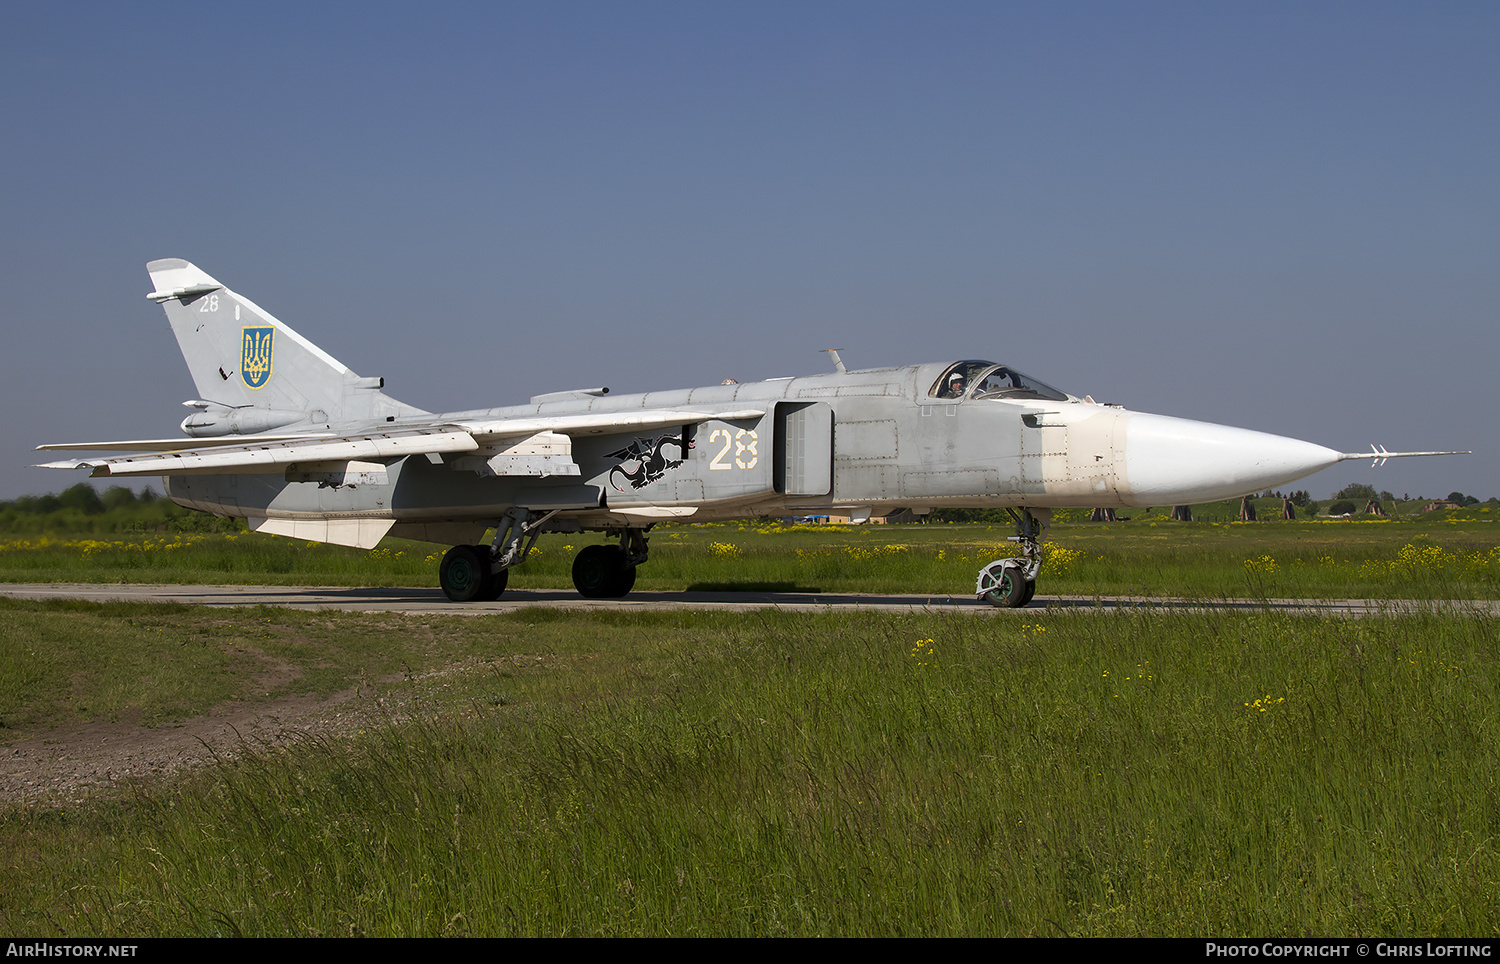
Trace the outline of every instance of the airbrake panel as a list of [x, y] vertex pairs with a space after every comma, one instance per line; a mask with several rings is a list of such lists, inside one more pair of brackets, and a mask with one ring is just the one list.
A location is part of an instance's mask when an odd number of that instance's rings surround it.
[[833, 455], [833, 411], [827, 403], [796, 403], [784, 402], [776, 405], [776, 436], [774, 472], [776, 491], [791, 496], [824, 496], [831, 494]]

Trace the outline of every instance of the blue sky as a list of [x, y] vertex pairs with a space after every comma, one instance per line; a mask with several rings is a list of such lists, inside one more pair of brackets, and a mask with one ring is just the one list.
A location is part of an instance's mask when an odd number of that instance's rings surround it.
[[1278, 432], [1337, 448], [1475, 448], [1475, 456], [1336, 467], [1301, 483], [1322, 499], [1352, 480], [1401, 493], [1500, 495], [1494, 383], [1500, 287], [1500, 6], [1490, 3], [760, 3], [60, 4], [0, 6], [0, 312], [1, 498], [64, 488], [79, 477], [27, 468], [38, 442], [172, 436], [194, 392], [143, 268], [159, 256], [190, 259], [401, 399], [435, 411], [514, 403], [540, 392], [601, 385], [628, 392], [825, 371], [821, 348], [839, 346], [851, 368], [979, 356], [1004, 360], [1064, 389], [1138, 409]]

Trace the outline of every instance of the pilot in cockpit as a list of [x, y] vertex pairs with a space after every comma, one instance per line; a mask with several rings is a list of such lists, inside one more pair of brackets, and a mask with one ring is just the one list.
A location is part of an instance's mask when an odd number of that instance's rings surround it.
[[962, 372], [955, 371], [948, 378], [946, 387], [941, 397], [953, 399], [960, 398], [964, 396], [966, 389], [966, 383], [965, 378]]

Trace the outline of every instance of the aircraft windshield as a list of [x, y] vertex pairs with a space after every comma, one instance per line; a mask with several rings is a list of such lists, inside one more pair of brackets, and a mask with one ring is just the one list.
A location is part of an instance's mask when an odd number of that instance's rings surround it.
[[977, 381], [977, 376], [989, 369], [996, 367], [996, 363], [983, 360], [965, 360], [956, 363], [945, 370], [931, 389], [929, 393], [932, 398], [959, 399], [966, 395], [970, 386]]
[[956, 399], [966, 397], [977, 399], [1010, 398], [1067, 401], [1068, 395], [1040, 381], [1013, 369], [986, 360], [965, 360], [956, 363], [943, 372], [928, 394], [933, 398]]
[[992, 398], [1028, 398], [1067, 401], [1068, 395], [1040, 381], [1015, 370], [1001, 365], [981, 375], [970, 396], [975, 399]]

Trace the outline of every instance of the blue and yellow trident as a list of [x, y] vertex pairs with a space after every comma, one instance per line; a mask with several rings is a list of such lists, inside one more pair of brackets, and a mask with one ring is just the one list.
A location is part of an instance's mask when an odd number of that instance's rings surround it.
[[260, 389], [265, 385], [271, 375], [272, 365], [274, 327], [245, 327], [243, 331], [243, 340], [241, 370], [243, 381], [252, 389]]

